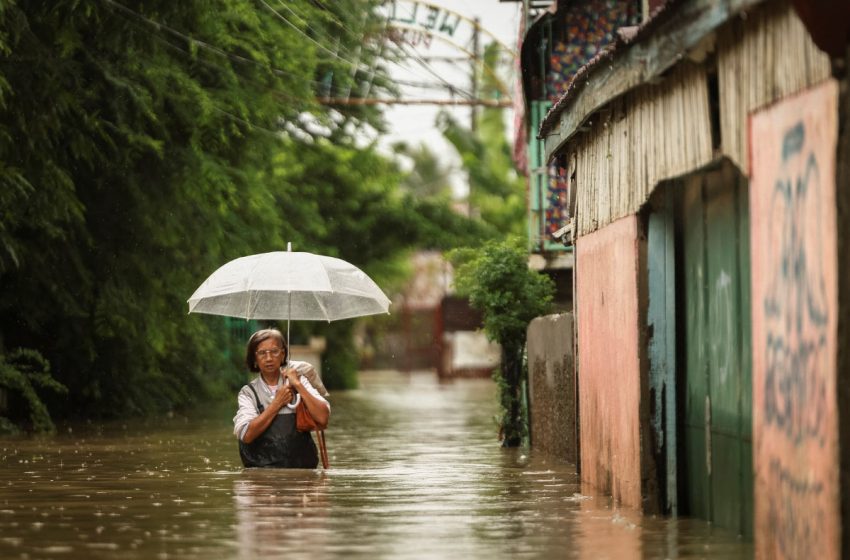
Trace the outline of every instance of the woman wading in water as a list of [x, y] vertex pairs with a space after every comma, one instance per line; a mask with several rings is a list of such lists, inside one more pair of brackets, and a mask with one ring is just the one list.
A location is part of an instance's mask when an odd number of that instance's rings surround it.
[[277, 329], [264, 329], [253, 334], [249, 340], [246, 351], [246, 366], [250, 371], [259, 373], [256, 379], [244, 386], [238, 393], [238, 410], [234, 419], [234, 433], [239, 440], [240, 456], [245, 467], [314, 468], [318, 465], [317, 449], [310, 433], [296, 431], [295, 408], [300, 397], [318, 424], [327, 425], [330, 413], [330, 405], [324, 397], [327, 393], [313, 367], [309, 363], [291, 361], [287, 363], [288, 351], [282, 335]]

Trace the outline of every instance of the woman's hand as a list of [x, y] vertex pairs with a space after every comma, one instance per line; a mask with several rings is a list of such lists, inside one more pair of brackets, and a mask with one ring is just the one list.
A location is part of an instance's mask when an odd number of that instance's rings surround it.
[[287, 387], [291, 387], [299, 393], [304, 404], [318, 425], [323, 427], [327, 426], [330, 412], [328, 403], [321, 397], [314, 396], [310, 391], [306, 390], [301, 380], [301, 376], [295, 368], [286, 368], [281, 371], [288, 382]]
[[247, 429], [242, 437], [243, 443], [251, 443], [264, 432], [271, 424], [282, 408], [291, 402], [294, 393], [292, 389], [289, 385], [284, 384], [278, 388], [268, 407], [248, 424]]
[[270, 404], [277, 411], [278, 411], [291, 402], [293, 397], [293, 392], [291, 386], [284, 383], [276, 392], [274, 397]]
[[297, 389], [301, 386], [300, 377], [297, 371], [293, 368], [285, 368], [282, 370], [285, 377], [289, 382], [287, 388], [291, 387], [295, 387]]

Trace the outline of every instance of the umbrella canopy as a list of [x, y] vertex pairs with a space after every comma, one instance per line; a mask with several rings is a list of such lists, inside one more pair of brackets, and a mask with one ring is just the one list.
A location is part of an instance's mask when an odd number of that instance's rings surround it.
[[224, 265], [210, 275], [188, 300], [189, 312], [202, 313], [252, 319], [283, 320], [323, 320], [330, 321], [388, 312], [390, 301], [380, 288], [360, 269], [341, 259], [304, 252], [294, 252], [290, 250], [260, 254], [238, 258]]

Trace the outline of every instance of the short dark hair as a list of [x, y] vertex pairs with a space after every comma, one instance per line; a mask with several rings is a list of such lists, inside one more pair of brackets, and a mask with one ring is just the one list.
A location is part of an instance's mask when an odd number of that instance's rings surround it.
[[260, 343], [270, 338], [277, 338], [284, 353], [283, 362], [286, 363], [288, 356], [288, 348], [281, 332], [277, 329], [263, 329], [254, 333], [249, 339], [246, 350], [245, 364], [249, 371], [254, 372], [260, 372], [259, 368], [256, 363], [255, 354]]

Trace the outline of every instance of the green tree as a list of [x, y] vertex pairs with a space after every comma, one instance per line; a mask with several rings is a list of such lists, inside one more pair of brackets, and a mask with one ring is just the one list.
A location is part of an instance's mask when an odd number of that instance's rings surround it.
[[414, 196], [420, 199], [451, 199], [450, 169], [442, 163], [442, 159], [424, 143], [414, 147], [410, 146], [405, 143], [398, 143], [393, 146], [396, 153], [411, 160], [412, 168], [402, 179], [401, 186]]
[[[286, 183], [277, 175], [276, 158], [298, 141], [309, 147], [318, 125], [324, 136], [341, 138], [360, 125], [382, 126], [375, 109], [330, 109], [315, 102], [320, 84], [332, 95], [364, 81], [368, 69], [371, 88], [380, 90], [385, 82], [375, 41], [362, 41], [381, 26], [370, 2], [325, 3], [324, 10], [305, 0], [277, 5], [247, 1], [61, 1], [5, 2], [0, 7], [0, 252], [0, 354], [12, 348], [31, 348], [45, 357], [57, 379], [69, 389], [66, 396], [47, 397], [52, 409], [111, 415], [167, 409], [226, 393], [242, 376], [224, 357], [228, 338], [221, 319], [186, 317], [186, 298], [206, 275], [232, 257], [284, 247], [284, 240], [329, 239], [288, 216], [309, 215], [320, 195]], [[333, 51], [321, 45], [328, 36], [339, 37]], [[320, 82], [331, 71], [333, 80]], [[357, 61], [345, 55], [357, 51]]]
[[502, 360], [498, 379], [500, 390], [500, 402], [503, 413], [500, 423], [503, 446], [518, 446], [526, 432], [525, 423], [521, 415], [521, 383], [527, 376], [527, 369], [522, 359], [527, 335], [527, 326], [532, 319], [547, 312], [554, 295], [554, 284], [550, 278], [529, 270], [524, 245], [518, 238], [510, 241], [490, 242], [481, 249], [460, 249], [450, 253], [450, 258], [456, 269], [455, 283], [458, 293], [469, 298], [471, 306], [483, 313], [484, 331], [490, 340], [498, 342], [501, 346]]
[[[462, 165], [468, 176], [470, 194], [469, 202], [472, 209], [483, 221], [493, 226], [505, 236], [526, 236], [525, 219], [525, 179], [517, 173], [511, 154], [504, 121], [505, 110], [497, 107], [485, 107], [478, 112], [476, 129], [472, 130], [463, 126], [447, 112], [440, 112], [436, 123], [461, 157]], [[498, 67], [497, 61], [500, 54], [500, 47], [493, 42], [485, 50], [481, 66], [478, 70], [481, 86], [480, 97], [487, 99], [498, 99], [505, 89], [494, 69]]]
[[[228, 260], [248, 254], [283, 249], [289, 240], [300, 249], [338, 255], [364, 268], [380, 280], [395, 275], [397, 255], [432, 235], [446, 236], [473, 228], [445, 215], [441, 206], [425, 206], [439, 225], [428, 224], [397, 188], [399, 171], [370, 146], [358, 147], [354, 136], [364, 127], [380, 130], [385, 127], [378, 107], [324, 106], [319, 99], [394, 93], [384, 65], [383, 22], [375, 10], [378, 0], [264, 2], [253, 0], [101, 0], [11, 1], [0, 3], [0, 287], [0, 353], [11, 364], [11, 348], [31, 349], [45, 358], [53, 375], [69, 392], [43, 395], [52, 411], [76, 411], [89, 416], [153, 412], [229, 394], [244, 379], [240, 368], [226, 358], [241, 355], [220, 317], [186, 316], [186, 299], [206, 276]], [[390, 227], [409, 233], [403, 242], [386, 235]], [[350, 339], [343, 328], [337, 340], [341, 356]]]
[[37, 351], [19, 349], [6, 355], [0, 355], [0, 389], [6, 389], [13, 397], [9, 412], [0, 416], [0, 434], [17, 432], [16, 424], [23, 424], [36, 431], [45, 432], [53, 431], [55, 428], [49, 413], [38, 393], [48, 391], [63, 394], [67, 392], [67, 388], [51, 377], [49, 364]]

